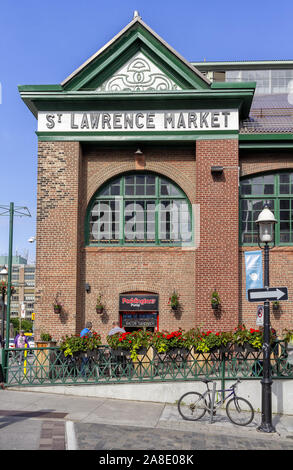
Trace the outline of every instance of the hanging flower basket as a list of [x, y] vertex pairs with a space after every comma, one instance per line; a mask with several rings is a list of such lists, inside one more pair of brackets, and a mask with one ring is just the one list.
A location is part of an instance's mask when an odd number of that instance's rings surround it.
[[102, 314], [104, 309], [104, 305], [102, 304], [101, 299], [102, 295], [100, 293], [97, 298], [96, 305], [96, 313], [98, 314]]
[[62, 306], [60, 304], [56, 304], [52, 307], [54, 308], [54, 313], [59, 314], [60, 314], [62, 310]]
[[218, 303], [212, 303], [211, 305], [213, 310], [217, 310], [218, 309], [220, 304]]
[[62, 306], [59, 300], [59, 298], [61, 294], [60, 292], [56, 292], [58, 293], [56, 294], [54, 299], [53, 304], [54, 313], [59, 314], [60, 314], [62, 310]]
[[171, 305], [172, 310], [175, 311], [178, 309], [179, 305], [179, 297], [180, 297], [178, 293], [174, 290], [174, 291], [169, 300], [168, 304]]
[[219, 309], [220, 305], [220, 298], [218, 293], [215, 288], [211, 296], [211, 303], [212, 309], [217, 310]]

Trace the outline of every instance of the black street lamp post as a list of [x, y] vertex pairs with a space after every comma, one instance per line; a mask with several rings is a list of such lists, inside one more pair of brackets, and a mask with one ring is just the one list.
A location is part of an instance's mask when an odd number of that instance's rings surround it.
[[[262, 422], [258, 429], [260, 431], [268, 433], [274, 433], [275, 429], [272, 424], [272, 393], [271, 389], [272, 385], [270, 357], [271, 350], [270, 343], [270, 302], [267, 298], [264, 303], [264, 320], [263, 343], [263, 377], [261, 381], [262, 387]], [[256, 221], [259, 229], [258, 236], [258, 243], [260, 248], [264, 250], [264, 287], [269, 289], [269, 250], [274, 247], [274, 228], [277, 221], [272, 213], [266, 205]], [[269, 247], [269, 243], [273, 243], [273, 247]], [[265, 246], [260, 246], [262, 242]]]

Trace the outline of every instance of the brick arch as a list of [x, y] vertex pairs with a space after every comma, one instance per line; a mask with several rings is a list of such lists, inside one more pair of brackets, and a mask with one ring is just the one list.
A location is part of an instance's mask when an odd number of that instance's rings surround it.
[[113, 168], [113, 166], [109, 167], [103, 174], [94, 174], [89, 179], [87, 203], [87, 206], [94, 195], [101, 186], [116, 175], [117, 177], [124, 173], [134, 171], [140, 172], [147, 171], [151, 171], [159, 175], [165, 176], [178, 185], [180, 188], [186, 195], [190, 202], [195, 202], [195, 182], [189, 182], [181, 171], [169, 164], [156, 162], [149, 162], [143, 170], [136, 170], [134, 163], [128, 162], [121, 162]]
[[[158, 288], [155, 292], [154, 288], [149, 285], [147, 281], [143, 281], [142, 283], [130, 282], [123, 283], [119, 283], [119, 286], [115, 288], [113, 292], [116, 298], [117, 308], [119, 311], [119, 295], [124, 293], [124, 294], [128, 293], [137, 292], [147, 292], [161, 296], [162, 294]], [[146, 284], [143, 283], [146, 282]]]
[[267, 161], [265, 162], [259, 162], [256, 164], [255, 162], [251, 163], [246, 163], [241, 167], [241, 171], [240, 178], [242, 179], [245, 177], [252, 176], [265, 173], [282, 171], [283, 170], [293, 170], [293, 163], [289, 161], [282, 161], [284, 162], [276, 161]]
[[130, 294], [134, 292], [148, 292], [154, 294], [158, 294], [159, 296], [159, 292], [157, 289], [156, 293], [153, 288], [147, 285], [142, 286], [141, 283], [137, 284], [134, 282], [128, 282], [124, 284], [120, 282], [119, 287], [116, 291], [120, 294], [125, 294], [129, 293]]

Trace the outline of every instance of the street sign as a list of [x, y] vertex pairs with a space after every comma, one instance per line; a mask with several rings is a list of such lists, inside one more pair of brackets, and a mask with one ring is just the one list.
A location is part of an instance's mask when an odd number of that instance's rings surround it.
[[259, 326], [263, 326], [264, 322], [264, 306], [262, 305], [258, 305], [257, 308], [256, 325]]
[[25, 318], [26, 314], [26, 311], [25, 304], [21, 304], [21, 318]]
[[287, 287], [273, 287], [271, 288], [250, 289], [246, 292], [248, 292], [248, 300], [251, 302], [265, 302], [266, 300], [273, 301], [279, 301], [288, 300], [288, 291]]

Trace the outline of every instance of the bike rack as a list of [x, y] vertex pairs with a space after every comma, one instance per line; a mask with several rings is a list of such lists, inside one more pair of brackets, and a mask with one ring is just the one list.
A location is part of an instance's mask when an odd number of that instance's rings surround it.
[[215, 401], [216, 386], [216, 382], [214, 380], [213, 385], [212, 396], [211, 405], [210, 420], [210, 424], [212, 424], [213, 420], [214, 403]]

